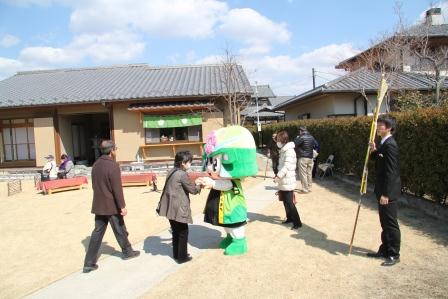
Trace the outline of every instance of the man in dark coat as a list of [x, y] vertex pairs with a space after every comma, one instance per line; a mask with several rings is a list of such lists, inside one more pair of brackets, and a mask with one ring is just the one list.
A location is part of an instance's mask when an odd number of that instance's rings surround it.
[[272, 162], [272, 168], [275, 176], [277, 176], [278, 171], [279, 155], [279, 149], [277, 145], [277, 141], [276, 138], [277, 134], [275, 132], [272, 136], [272, 139], [269, 144], [268, 153], [268, 158], [271, 158]]
[[374, 142], [370, 144], [372, 154], [371, 158], [375, 159], [375, 169], [376, 175], [374, 192], [378, 201], [379, 216], [382, 229], [381, 238], [382, 243], [376, 253], [368, 253], [368, 257], [387, 258], [382, 264], [384, 266], [392, 266], [399, 262], [401, 235], [399, 225], [397, 219], [397, 201], [401, 193], [401, 186], [399, 162], [399, 151], [397, 143], [392, 135], [395, 129], [395, 119], [387, 115], [379, 116], [377, 123], [377, 133], [381, 138], [380, 146], [377, 148]]
[[95, 215], [95, 227], [92, 233], [84, 263], [83, 273], [87, 273], [98, 268], [97, 262], [98, 254], [108, 222], [111, 224], [114, 234], [123, 252], [123, 259], [128, 259], [139, 256], [140, 252], [133, 250], [128, 238], [128, 234], [123, 218], [127, 213], [121, 182], [121, 177], [119, 165], [114, 160], [117, 148], [111, 140], [106, 140], [101, 143], [100, 148], [102, 155], [94, 164], [92, 170], [93, 203], [91, 212]]

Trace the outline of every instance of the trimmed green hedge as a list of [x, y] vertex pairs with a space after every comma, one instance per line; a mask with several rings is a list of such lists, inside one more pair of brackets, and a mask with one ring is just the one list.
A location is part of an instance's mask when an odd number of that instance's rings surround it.
[[[405, 191], [420, 196], [426, 195], [439, 202], [445, 202], [448, 192], [448, 107], [442, 108], [422, 109], [411, 112], [391, 113], [397, 120], [397, 131], [395, 135], [400, 149], [401, 178]], [[272, 133], [283, 129], [287, 130], [291, 140], [298, 134], [298, 127], [302, 125], [306, 126], [312, 135], [319, 141], [321, 149], [319, 157], [321, 163], [331, 154], [335, 155], [335, 168], [342, 173], [355, 175], [361, 177], [367, 147], [372, 117], [348, 117], [346, 118], [320, 119], [301, 120], [265, 125], [262, 129], [262, 140], [266, 143], [271, 137]], [[370, 180], [374, 177], [374, 167], [370, 164], [369, 169]], [[258, 145], [258, 135], [254, 127], [250, 127], [252, 132]]]

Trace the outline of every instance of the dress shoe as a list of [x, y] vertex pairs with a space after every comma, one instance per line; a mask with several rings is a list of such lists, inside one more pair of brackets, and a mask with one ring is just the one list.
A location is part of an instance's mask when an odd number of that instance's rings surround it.
[[299, 225], [295, 225], [291, 227], [291, 230], [295, 230], [300, 228], [301, 226], [302, 228], [302, 224], [297, 224]]
[[387, 257], [383, 254], [384, 253], [378, 252], [374, 253], [367, 253], [367, 257], [376, 258], [383, 258]]
[[126, 253], [123, 253], [123, 259], [126, 260], [134, 258], [139, 256], [140, 255], [140, 251], [136, 251], [132, 250]]
[[380, 265], [384, 266], [392, 266], [400, 262], [400, 261], [399, 257], [390, 256], [388, 257], [387, 257], [385, 261]]
[[176, 260], [176, 262], [179, 264], [181, 264], [191, 261], [193, 258], [190, 256], [185, 257], [187, 258], [181, 259]]
[[86, 266], [83, 267], [83, 273], [88, 273], [90, 272], [98, 269], [98, 265], [96, 264], [92, 265]]
[[[178, 259], [177, 255], [175, 258], [173, 255], [173, 259], [176, 260]], [[187, 256], [188, 257], [192, 256], [188, 253]]]
[[293, 222], [290, 220], [286, 220], [281, 222], [283, 223], [281, 224], [288, 224]]

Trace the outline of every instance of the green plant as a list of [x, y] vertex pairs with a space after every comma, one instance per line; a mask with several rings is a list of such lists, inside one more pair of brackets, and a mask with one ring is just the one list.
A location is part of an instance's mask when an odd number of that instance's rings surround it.
[[[401, 178], [404, 190], [418, 196], [425, 195], [438, 202], [445, 202], [448, 192], [448, 105], [436, 108], [417, 109], [411, 111], [391, 113], [397, 120], [397, 131], [395, 135], [400, 149]], [[370, 129], [371, 117], [354, 117], [327, 119], [300, 120], [273, 124], [264, 126], [262, 130], [263, 141], [268, 141], [273, 133], [284, 129], [288, 131], [291, 141], [297, 136], [299, 126], [306, 126], [310, 132], [319, 142], [321, 148], [319, 158], [324, 161], [331, 153], [335, 155], [335, 168], [340, 172], [361, 177]], [[369, 171], [369, 177], [374, 178], [374, 167], [370, 164]], [[254, 137], [258, 143], [258, 135], [255, 128], [251, 127]]]

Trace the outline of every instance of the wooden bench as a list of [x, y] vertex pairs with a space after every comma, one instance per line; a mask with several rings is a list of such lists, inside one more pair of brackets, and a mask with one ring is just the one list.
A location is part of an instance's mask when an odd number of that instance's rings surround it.
[[82, 176], [76, 177], [65, 179], [60, 179], [40, 182], [36, 185], [37, 189], [43, 191], [44, 194], [50, 195], [56, 192], [66, 191], [71, 190], [78, 190], [82, 189], [84, 184], [88, 184], [87, 177]]
[[157, 182], [157, 178], [155, 173], [140, 173], [136, 174], [122, 174], [121, 177], [122, 181], [122, 185], [123, 187], [130, 186], [148, 186], [148, 187], [152, 184], [154, 192], [155, 191], [157, 191], [157, 187], [156, 182]]

